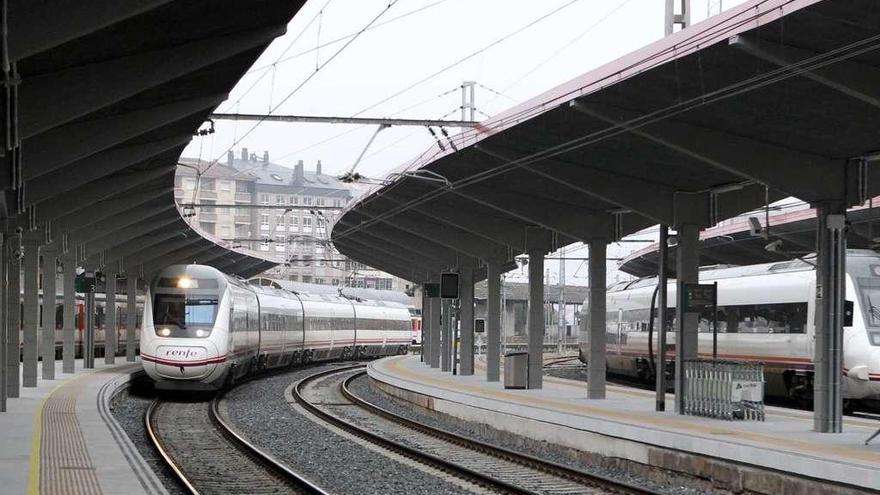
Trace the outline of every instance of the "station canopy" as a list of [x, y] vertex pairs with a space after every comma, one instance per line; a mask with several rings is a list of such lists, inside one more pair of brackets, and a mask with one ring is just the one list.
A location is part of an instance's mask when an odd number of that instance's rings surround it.
[[281, 35], [303, 2], [283, 0], [164, 0], [71, 2], [14, 0], [8, 2], [9, 36], [7, 50], [11, 66], [7, 85], [11, 106], [4, 108], [11, 139], [6, 141], [0, 184], [5, 192], [0, 203], [0, 216], [7, 219], [7, 234], [21, 226], [24, 237], [40, 237], [39, 244], [76, 254], [85, 264], [120, 268], [148, 274], [170, 263], [199, 262], [245, 277], [275, 266], [275, 262], [221, 246], [187, 223], [174, 203], [174, 176], [180, 154], [200, 128], [207, 129], [206, 118], [226, 97], [235, 84], [274, 38]]
[[790, 195], [812, 204], [837, 201], [853, 206], [880, 192], [880, 174], [873, 171], [873, 152], [880, 149], [878, 110], [880, 104], [880, 11], [872, 0], [751, 0], [563, 84], [436, 145], [400, 168], [345, 210], [332, 229], [333, 244], [346, 256], [419, 283], [444, 269], [487, 260], [508, 260], [525, 251], [530, 237], [547, 239], [547, 251], [578, 241], [614, 240], [658, 223], [673, 225], [683, 215], [699, 217], [702, 228]]

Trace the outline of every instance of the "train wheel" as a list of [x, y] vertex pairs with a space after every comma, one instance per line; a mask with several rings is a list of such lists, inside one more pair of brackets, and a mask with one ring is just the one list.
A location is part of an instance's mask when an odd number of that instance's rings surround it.
[[312, 351], [310, 350], [304, 350], [302, 356], [302, 364], [307, 364], [311, 363], [312, 359]]
[[398, 349], [398, 354], [401, 355], [406, 355], [408, 352], [407, 346], [401, 345]]
[[299, 351], [294, 351], [291, 358], [290, 365], [292, 367], [298, 365], [300, 356], [299, 355]]
[[344, 347], [342, 351], [341, 358], [343, 360], [349, 360], [351, 359], [352, 351], [350, 347]]

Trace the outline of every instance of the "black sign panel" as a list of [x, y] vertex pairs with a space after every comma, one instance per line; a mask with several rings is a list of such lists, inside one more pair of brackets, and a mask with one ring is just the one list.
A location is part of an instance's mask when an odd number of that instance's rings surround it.
[[484, 333], [485, 331], [485, 320], [481, 318], [479, 319], [475, 319], [474, 324], [474, 332], [477, 333]]
[[684, 311], [698, 313], [714, 308], [716, 299], [716, 286], [713, 284], [684, 284], [684, 298], [683, 303]]
[[424, 286], [424, 292], [428, 298], [440, 298], [440, 283], [425, 283]]
[[459, 274], [455, 273], [441, 273], [440, 292], [440, 297], [446, 299], [455, 299], [459, 298]]

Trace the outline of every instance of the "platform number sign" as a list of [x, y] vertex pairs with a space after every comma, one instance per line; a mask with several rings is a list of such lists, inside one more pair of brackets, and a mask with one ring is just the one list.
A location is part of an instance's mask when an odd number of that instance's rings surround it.
[[716, 304], [716, 284], [684, 284], [684, 294], [683, 307], [685, 312], [701, 313], [707, 310], [712, 310]]
[[440, 283], [426, 283], [424, 286], [425, 295], [429, 298], [440, 298]]

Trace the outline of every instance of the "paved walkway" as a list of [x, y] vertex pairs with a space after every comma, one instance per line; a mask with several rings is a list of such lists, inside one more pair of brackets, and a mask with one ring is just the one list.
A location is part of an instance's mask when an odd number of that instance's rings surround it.
[[[472, 417], [482, 417], [487, 424], [497, 420], [497, 412], [518, 421], [509, 421], [503, 428], [532, 437], [546, 434], [546, 440], [581, 449], [593, 434], [628, 441], [604, 454], [645, 462], [649, 461], [631, 448], [633, 442], [690, 452], [816, 478], [880, 489], [880, 442], [865, 447], [864, 440], [880, 426], [880, 422], [850, 418], [845, 419], [845, 432], [841, 434], [820, 434], [812, 431], [812, 416], [810, 412], [768, 407], [767, 421], [727, 421], [654, 412], [654, 392], [609, 385], [606, 400], [587, 400], [585, 383], [547, 376], [542, 390], [506, 390], [500, 382], [486, 383], [484, 374], [457, 377], [428, 367], [415, 356], [398, 356], [384, 359], [370, 364], [368, 369], [371, 377], [395, 386], [442, 400], [433, 402], [437, 408], [454, 409], [455, 404], [469, 406]], [[570, 435], [560, 433], [559, 425], [569, 428]], [[672, 395], [667, 395], [667, 410], [672, 408]]]
[[110, 412], [107, 402], [117, 388], [127, 383], [131, 375], [141, 369], [140, 363], [126, 363], [110, 366], [96, 362], [95, 370], [84, 370], [78, 360], [75, 374], [62, 374], [59, 361], [55, 380], [39, 380], [37, 388], [21, 388], [21, 398], [8, 400], [8, 411], [0, 416], [0, 493], [36, 495], [165, 494], [165, 490], [146, 465]]

